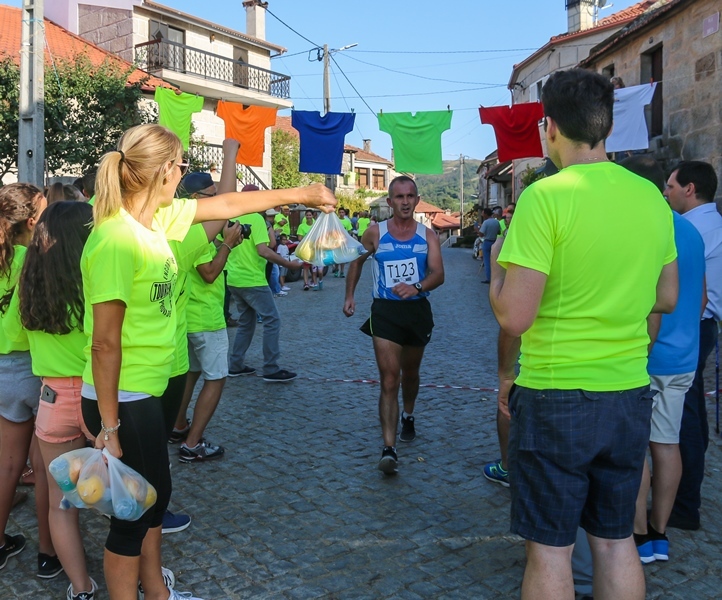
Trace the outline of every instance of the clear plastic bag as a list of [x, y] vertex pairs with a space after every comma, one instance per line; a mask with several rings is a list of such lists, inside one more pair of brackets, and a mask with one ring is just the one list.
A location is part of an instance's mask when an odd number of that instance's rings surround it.
[[303, 261], [319, 267], [335, 264], [341, 264], [351, 262], [366, 252], [364, 246], [350, 236], [335, 213], [322, 213], [317, 219], [311, 229], [304, 237], [295, 250], [295, 256]]
[[93, 508], [104, 514], [112, 515], [123, 520], [136, 520], [155, 504], [157, 497], [156, 489], [138, 473], [114, 457], [106, 450], [84, 448], [63, 454], [50, 463], [49, 471], [65, 495], [60, 507]]

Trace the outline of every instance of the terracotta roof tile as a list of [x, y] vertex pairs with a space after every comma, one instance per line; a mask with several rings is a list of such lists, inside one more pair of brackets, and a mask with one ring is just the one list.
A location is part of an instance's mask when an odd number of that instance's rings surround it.
[[414, 212], [418, 213], [433, 214], [440, 213], [444, 213], [445, 211], [438, 207], [423, 200], [420, 200], [415, 209]]
[[442, 212], [442, 213], [434, 215], [431, 221], [432, 226], [437, 229], [455, 229], [459, 228], [460, 224], [459, 214], [453, 215], [448, 215]]
[[[74, 34], [45, 18], [45, 31], [47, 43], [45, 50], [45, 61], [50, 63], [51, 57], [56, 60], [60, 59], [71, 60], [81, 54], [86, 54], [94, 66], [98, 66], [107, 60], [117, 64], [125, 69], [132, 67], [130, 63]], [[22, 13], [21, 9], [0, 4], [0, 56], [9, 56], [19, 63], [19, 54], [21, 46], [21, 23]], [[143, 91], [152, 92], [158, 87], [176, 88], [161, 79], [138, 69], [134, 69], [128, 78], [128, 83], [132, 84], [148, 78], [142, 86]]]

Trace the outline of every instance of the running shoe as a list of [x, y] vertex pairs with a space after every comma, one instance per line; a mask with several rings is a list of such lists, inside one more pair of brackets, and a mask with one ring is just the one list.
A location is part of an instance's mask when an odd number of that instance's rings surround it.
[[[164, 582], [166, 586], [170, 591], [170, 595], [169, 600], [173, 598], [173, 590], [175, 583], [175, 578], [174, 574], [171, 570], [161, 566], [161, 570]], [[144, 600], [144, 592], [141, 584], [139, 581], [138, 588], [138, 592], [139, 600]]]
[[640, 559], [643, 564], [648, 564], [656, 560], [654, 554], [653, 547], [653, 543], [648, 533], [641, 535], [636, 533], [633, 535]]
[[244, 366], [240, 371], [229, 371], [228, 375], [229, 377], [248, 376], [256, 374], [256, 369], [248, 366]]
[[382, 452], [382, 456], [378, 464], [378, 469], [382, 471], [386, 475], [395, 475], [398, 471], [397, 467], [398, 465], [398, 460], [395, 448], [389, 446], [385, 446]]
[[0, 569], [4, 568], [9, 558], [18, 554], [24, 549], [26, 542], [25, 538], [22, 534], [14, 535], [9, 535], [5, 534], [5, 544], [0, 549]]
[[263, 380], [266, 382], [279, 383], [283, 383], [288, 382], [294, 380], [297, 376], [297, 374], [286, 370], [280, 370], [275, 373], [268, 375], [263, 375]]
[[669, 558], [669, 540], [665, 533], [659, 533], [650, 526], [649, 525], [648, 532], [651, 539], [654, 559], [660, 561], [667, 561]]
[[274, 294], [274, 297], [284, 297], [288, 296], [288, 293], [283, 291], [281, 291], [279, 292]]
[[94, 600], [95, 596], [95, 592], [97, 591], [98, 587], [97, 583], [91, 578], [89, 578], [91, 582], [91, 591], [82, 591], [75, 595], [71, 582], [67, 589], [66, 600]]
[[287, 292], [291, 290], [291, 288], [285, 285], [281, 287], [281, 291]]
[[214, 445], [202, 438], [199, 443], [192, 447], [188, 447], [184, 442], [179, 449], [179, 460], [184, 463], [201, 462], [221, 458], [226, 450], [221, 445]]
[[499, 460], [485, 464], [483, 468], [483, 474], [488, 480], [499, 484], [505, 487], [510, 487], [508, 471], [503, 468], [501, 464], [501, 458]]
[[414, 416], [412, 415], [405, 419], [402, 414], [401, 421], [401, 431], [399, 435], [399, 440], [403, 442], [412, 442], [415, 438], [415, 433]]
[[190, 516], [183, 514], [179, 514], [177, 515], [168, 510], [166, 510], [163, 516], [162, 529], [162, 534], [174, 533], [182, 531], [188, 528], [191, 522]]
[[52, 579], [61, 573], [64, 569], [57, 556], [52, 556], [42, 553], [38, 553], [38, 566], [37, 577], [44, 579]]
[[168, 443], [172, 444], [176, 444], [185, 441], [190, 430], [190, 425], [191, 421], [188, 419], [186, 419], [186, 427], [180, 430], [173, 428], [169, 436]]
[[319, 281], [318, 284], [318, 288], [317, 288], [320, 292], [323, 288], [323, 281]]
[[303, 291], [308, 291], [310, 289], [308, 284], [304, 284]]
[[174, 589], [170, 589], [170, 595], [168, 600], [202, 600], [202, 599], [194, 596], [189, 592], [178, 592]]

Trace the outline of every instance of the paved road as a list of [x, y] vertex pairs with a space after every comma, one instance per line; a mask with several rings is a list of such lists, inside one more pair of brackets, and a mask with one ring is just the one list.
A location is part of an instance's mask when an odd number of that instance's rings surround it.
[[[359, 286], [357, 316], [347, 320], [341, 313], [344, 280], [327, 278], [323, 292], [302, 292], [298, 282], [288, 297], [277, 300], [282, 317], [282, 367], [299, 371], [299, 379], [287, 385], [267, 384], [255, 377], [230, 380], [215, 418], [207, 432], [210, 439], [227, 447], [226, 457], [214, 463], [191, 465], [173, 464], [174, 495], [171, 509], [192, 514], [194, 524], [185, 532], [164, 536], [164, 563], [175, 571], [179, 590], [191, 590], [205, 600], [251, 598], [488, 599], [517, 597], [525, 558], [522, 540], [508, 533], [509, 491], [482, 478], [481, 466], [498, 455], [494, 421], [495, 351], [496, 327], [470, 250], [444, 250], [447, 283], [431, 295], [437, 326], [424, 362], [422, 384], [461, 386], [461, 389], [423, 387], [416, 407], [417, 440], [399, 448], [400, 475], [387, 479], [375, 468], [382, 448], [376, 410], [377, 384], [340, 381], [377, 378], [370, 340], [358, 331], [370, 303], [370, 264]], [[693, 533], [671, 530], [671, 562], [646, 566], [649, 598], [682, 599], [719, 598], [722, 561], [719, 539], [722, 514], [719, 437], [713, 437], [704, 487], [703, 529]], [[48, 583], [34, 577], [36, 545], [32, 540], [24, 552], [11, 560], [0, 576], [0, 598], [63, 599], [67, 582], [64, 575]], [[91, 511], [82, 511], [91, 574], [102, 581], [101, 555], [108, 522]], [[31, 540], [37, 539], [31, 501], [12, 512], [8, 533], [22, 532]], [[259, 330], [247, 358], [252, 366], [261, 366], [261, 339]]]

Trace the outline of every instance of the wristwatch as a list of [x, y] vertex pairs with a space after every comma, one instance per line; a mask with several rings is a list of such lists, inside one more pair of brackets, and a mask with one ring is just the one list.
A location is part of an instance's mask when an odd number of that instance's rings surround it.
[[420, 293], [423, 291], [422, 284], [419, 282], [415, 283], [414, 286], [419, 294]]

